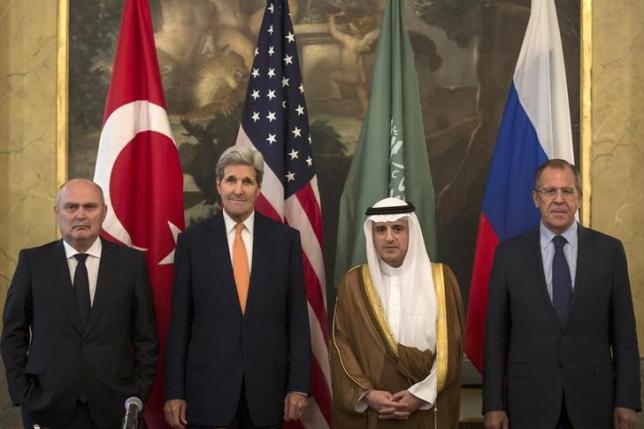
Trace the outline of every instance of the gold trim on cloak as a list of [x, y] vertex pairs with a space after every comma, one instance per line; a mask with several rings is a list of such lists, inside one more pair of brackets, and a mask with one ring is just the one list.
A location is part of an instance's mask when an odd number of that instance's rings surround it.
[[[446, 296], [446, 292], [443, 268], [443, 264], [439, 263], [432, 263], [432, 274], [434, 282], [436, 294], [437, 311], [436, 332], [436, 351], [435, 355], [437, 372], [437, 392], [442, 391], [445, 385], [449, 368], [448, 369], [449, 350], [447, 326]], [[389, 351], [398, 357], [398, 344], [391, 331], [387, 322], [380, 300], [372, 282], [368, 266], [366, 264], [361, 266], [361, 271], [365, 293], [374, 312], [378, 326], [384, 338]]]
[[437, 392], [441, 392], [444, 388], [447, 377], [448, 369], [448, 354], [449, 350], [447, 326], [446, 295], [444, 275], [443, 268], [443, 264], [439, 263], [432, 263], [432, 273], [436, 292], [437, 304], [436, 339], [436, 350], [435, 357], [437, 372]]
[[365, 293], [375, 316], [378, 327], [385, 340], [385, 343], [390, 352], [397, 357], [399, 356], [398, 349], [398, 343], [392, 333], [389, 326], [378, 294], [373, 285], [369, 270], [368, 263], [361, 266], [361, 271], [364, 288]]
[[334, 307], [334, 313], [332, 325], [332, 341], [337, 353], [340, 364], [346, 376], [350, 379], [363, 390], [367, 390], [367, 387], [365, 386], [352, 376], [346, 367], [343, 361], [343, 357], [340, 349], [337, 344], [335, 332], [335, 327], [337, 308], [337, 297], [336, 299], [336, 304]]

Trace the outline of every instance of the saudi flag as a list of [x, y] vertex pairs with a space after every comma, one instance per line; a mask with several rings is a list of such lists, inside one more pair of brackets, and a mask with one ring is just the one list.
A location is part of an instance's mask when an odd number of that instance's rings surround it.
[[358, 143], [345, 184], [340, 202], [335, 268], [335, 281], [337, 285], [349, 268], [366, 262], [363, 226], [366, 209], [382, 198], [390, 196], [400, 198], [410, 202], [415, 206], [430, 257], [434, 259], [436, 246], [434, 189], [427, 155], [417, 76], [412, 48], [404, 23], [403, 0], [387, 0], [376, 50], [372, 84], [367, 114], [363, 123]]

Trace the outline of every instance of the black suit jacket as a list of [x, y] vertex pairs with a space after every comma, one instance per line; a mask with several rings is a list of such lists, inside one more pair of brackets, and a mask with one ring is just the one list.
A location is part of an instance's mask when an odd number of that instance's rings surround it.
[[235, 415], [243, 379], [250, 416], [256, 425], [276, 425], [282, 421], [284, 396], [288, 391], [309, 392], [311, 357], [307, 305], [305, 295], [299, 234], [296, 230], [269, 219], [256, 212], [253, 233], [253, 252], [249, 293], [245, 315], [241, 311], [233, 276], [223, 214], [193, 226], [179, 236], [175, 256], [175, 279], [171, 320], [168, 339], [165, 384], [165, 399], [185, 399], [187, 403], [187, 417], [190, 424], [219, 427], [227, 425]]
[[85, 397], [92, 417], [98, 424], [114, 427], [119, 425], [124, 413], [123, 405], [126, 398], [133, 395], [145, 398], [152, 386], [158, 349], [153, 307], [146, 263], [142, 253], [103, 240], [101, 257], [94, 300], [86, 328], [82, 331], [62, 240], [20, 252], [17, 268], [7, 294], [4, 311], [1, 347], [11, 398], [16, 405], [20, 404], [28, 410], [36, 422], [47, 427], [63, 425], [71, 415], [79, 397]]
[[490, 282], [485, 345], [483, 404], [484, 411], [507, 410], [512, 428], [553, 428], [558, 420], [563, 396], [572, 425], [577, 428], [612, 428], [613, 407], [624, 407], [640, 410], [639, 356], [626, 259], [622, 244], [616, 239], [595, 231], [579, 226], [576, 276], [569, 318], [566, 326], [560, 326], [547, 291], [543, 268], [538, 229], [504, 243], [497, 248]]

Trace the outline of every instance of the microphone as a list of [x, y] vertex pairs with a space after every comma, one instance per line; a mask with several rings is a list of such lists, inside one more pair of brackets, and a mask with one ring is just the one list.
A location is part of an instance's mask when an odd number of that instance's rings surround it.
[[137, 397], [133, 396], [126, 399], [124, 406], [126, 411], [125, 415], [123, 419], [122, 429], [136, 429], [138, 421], [138, 414], [142, 409], [143, 405], [142, 401]]

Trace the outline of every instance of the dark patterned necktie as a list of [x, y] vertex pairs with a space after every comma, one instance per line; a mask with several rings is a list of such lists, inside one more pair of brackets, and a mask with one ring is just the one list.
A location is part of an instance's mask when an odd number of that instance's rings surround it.
[[569, 311], [569, 307], [572, 295], [572, 284], [570, 270], [563, 249], [567, 241], [563, 236], [557, 235], [552, 240], [555, 247], [555, 251], [552, 266], [552, 293], [553, 305], [558, 318], [562, 327], [566, 325]]
[[88, 256], [87, 254], [76, 254], [74, 256], [78, 262], [74, 275], [73, 283], [74, 293], [80, 317], [82, 330], [85, 328], [89, 317], [91, 306], [89, 288], [89, 281], [87, 268], [85, 262]]

